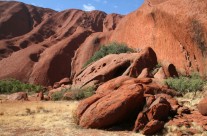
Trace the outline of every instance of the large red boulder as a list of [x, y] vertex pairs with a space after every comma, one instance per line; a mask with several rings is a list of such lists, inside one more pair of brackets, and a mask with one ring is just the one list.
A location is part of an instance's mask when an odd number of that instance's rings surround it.
[[[138, 111], [142, 109], [144, 102], [143, 90], [142, 86], [135, 84], [133, 84], [129, 86], [125, 86], [125, 88], [119, 89], [116, 90], [103, 97], [96, 101], [87, 108], [80, 118], [79, 125], [86, 128], [103, 128], [122, 122], [127, 119], [128, 119], [133, 115], [137, 113], [138, 113]], [[85, 107], [81, 105], [80, 105], [79, 107]], [[88, 102], [88, 99], [84, 100]]]
[[198, 105], [198, 109], [201, 114], [205, 116], [207, 116], [207, 98], [204, 98], [204, 99], [200, 101]]
[[150, 48], [145, 48], [144, 50], [139, 53], [132, 53], [112, 54], [108, 55], [101, 59], [93, 63], [85, 69], [78, 74], [73, 80], [73, 86], [76, 87], [76, 86], [81, 87], [89, 85], [87, 84], [97, 85], [101, 84], [111, 79], [118, 77], [122, 75], [134, 77], [136, 77], [141, 73], [144, 68], [147, 68], [152, 69], [157, 63], [156, 55], [154, 51]]

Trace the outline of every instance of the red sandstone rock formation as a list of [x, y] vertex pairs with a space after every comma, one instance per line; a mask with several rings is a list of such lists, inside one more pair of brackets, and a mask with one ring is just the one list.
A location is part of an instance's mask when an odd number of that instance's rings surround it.
[[78, 87], [82, 87], [88, 85], [96, 85], [101, 84], [109, 80], [122, 75], [126, 75], [134, 77], [136, 77], [141, 73], [144, 68], [147, 68], [152, 69], [157, 63], [156, 55], [152, 49], [151, 48], [147, 48], [142, 51], [143, 52], [137, 53], [132, 53], [114, 54], [108, 55], [105, 57], [92, 64], [85, 69], [76, 76], [73, 81], [73, 86]]
[[207, 62], [206, 57], [207, 53], [206, 49], [207, 41], [206, 31], [207, 31], [206, 15], [207, 9], [205, 0], [181, 0], [148, 0], [143, 4], [141, 8], [129, 14], [124, 17], [116, 14], [109, 14], [99, 11], [95, 11], [87, 12], [73, 9], [60, 12], [53, 11], [53, 10], [36, 7], [18, 2], [0, 2], [0, 68], [0, 79], [9, 78], [15, 78], [25, 82], [46, 85], [52, 85], [65, 77], [69, 77], [74, 78], [80, 73], [85, 62], [99, 49], [101, 44], [107, 43], [111, 41], [124, 42], [129, 46], [139, 50], [149, 46], [153, 48], [158, 57], [158, 61], [163, 64], [164, 72], [171, 71], [171, 73], [165, 73], [167, 76], [175, 74], [173, 65], [182, 73], [187, 74], [193, 71], [198, 71], [203, 75], [207, 74]]
[[[106, 13], [99, 11], [95, 11], [87, 12], [73, 9], [60, 12], [53, 11], [53, 10], [36, 7], [18, 2], [5, 2], [1, 1], [0, 4], [0, 45], [1, 43], [0, 52], [0, 79], [9, 78], [15, 78], [22, 81], [38, 84], [47, 85], [52, 85], [56, 82], [60, 81], [62, 78], [71, 76], [71, 70], [75, 68], [75, 72], [80, 70], [87, 59], [89, 59], [98, 48], [92, 51], [92, 47], [96, 45], [99, 47], [103, 40], [108, 41], [111, 31], [115, 29], [119, 21], [122, 17], [121, 15], [113, 14], [107, 15]], [[85, 46], [89, 45], [88, 51], [89, 49], [92, 53], [82, 58], [78, 52], [75, 60], [73, 60], [74, 64], [71, 66], [72, 59], [75, 55], [75, 51], [81, 46], [84, 48], [79, 51], [82, 55], [86, 51]], [[92, 44], [86, 42], [90, 37], [92, 33], [91, 39], [98, 37]], [[97, 37], [99, 32], [101, 36]], [[76, 64], [80, 62], [80, 66]]]
[[157, 55], [159, 62], [163, 63], [167, 62], [171, 63], [175, 65], [179, 72], [186, 74], [193, 71], [199, 71], [203, 75], [207, 74], [207, 37], [206, 33], [207, 29], [207, 22], [206, 18], [207, 6], [207, 1], [205, 0], [146, 0], [146, 2], [137, 10], [129, 14], [121, 20], [117, 28], [113, 33], [111, 40], [114, 41], [114, 40], [127, 43], [131, 47], [141, 49], [148, 46], [153, 48]]

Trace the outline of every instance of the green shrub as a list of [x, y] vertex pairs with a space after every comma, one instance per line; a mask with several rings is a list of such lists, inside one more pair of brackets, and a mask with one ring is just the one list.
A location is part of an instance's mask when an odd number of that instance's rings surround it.
[[[93, 87], [80, 88], [72, 89], [63, 89], [59, 92], [56, 92], [51, 95], [51, 100], [55, 101], [64, 100], [79, 100], [87, 98], [93, 95], [94, 93], [95, 95], [95, 87], [91, 86]], [[65, 93], [68, 93], [69, 95], [70, 96], [65, 95], [67, 96], [64, 96]]]
[[6, 80], [0, 80], [0, 94], [5, 94], [18, 92], [22, 91], [30, 93], [34, 93], [39, 91], [44, 89], [42, 88], [44, 87], [37, 85], [23, 83], [20, 81], [13, 79], [8, 79]]
[[63, 91], [59, 91], [61, 92], [54, 92], [51, 96], [51, 100], [56, 101], [62, 100], [63, 97], [65, 92]]
[[71, 92], [71, 96], [73, 100], [79, 100], [87, 98], [93, 95], [94, 93], [95, 95], [95, 87], [91, 86], [93, 87], [82, 88], [80, 89], [76, 89], [70, 90]]
[[110, 54], [117, 54], [130, 52], [134, 52], [134, 50], [128, 47], [124, 44], [122, 42], [122, 44], [114, 42], [112, 43], [111, 43], [107, 45], [101, 46], [100, 50], [95, 53], [84, 65], [83, 67], [85, 67], [92, 63], [93, 62], [94, 62]]
[[204, 86], [206, 83], [206, 81], [201, 78], [198, 74], [195, 73], [191, 75], [187, 77], [188, 76], [181, 76], [177, 78], [169, 78], [165, 80], [165, 83], [171, 88], [184, 93], [186, 92], [190, 92], [202, 90]]

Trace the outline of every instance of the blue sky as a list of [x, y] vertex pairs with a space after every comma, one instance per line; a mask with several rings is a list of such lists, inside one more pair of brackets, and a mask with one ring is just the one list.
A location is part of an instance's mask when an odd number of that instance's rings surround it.
[[99, 10], [103, 11], [107, 13], [112, 13], [127, 14], [135, 10], [139, 7], [141, 6], [144, 1], [145, 0], [17, 0], [15, 1], [20, 1], [25, 3], [30, 4], [41, 7], [50, 8], [59, 11], [67, 9], [75, 8], [76, 9], [80, 9], [88, 11], [93, 10]]

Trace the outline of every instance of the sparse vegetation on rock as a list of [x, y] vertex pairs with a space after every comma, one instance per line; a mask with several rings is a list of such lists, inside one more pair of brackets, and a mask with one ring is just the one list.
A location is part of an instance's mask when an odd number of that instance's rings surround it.
[[110, 54], [117, 54], [130, 52], [134, 52], [133, 49], [132, 49], [128, 47], [127, 46], [126, 44], [122, 43], [121, 43], [114, 42], [110, 43], [106, 45], [101, 46], [100, 50], [95, 53], [84, 65], [84, 67], [85, 67], [92, 63], [93, 62], [94, 62]]
[[95, 95], [95, 87], [93, 86], [89, 86], [91, 87], [79, 88], [72, 89], [66, 92], [63, 99], [68, 100], [79, 100], [87, 98], [93, 95], [94, 93]]

